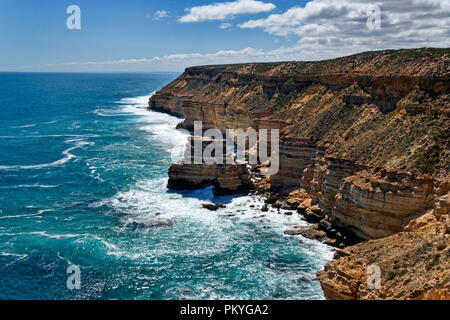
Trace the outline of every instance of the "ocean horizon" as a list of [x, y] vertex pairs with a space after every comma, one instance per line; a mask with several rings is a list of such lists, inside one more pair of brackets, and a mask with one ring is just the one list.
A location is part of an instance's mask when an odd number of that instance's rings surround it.
[[[293, 226], [308, 225], [297, 215], [288, 216], [272, 208], [266, 213], [260, 212], [265, 200], [260, 196], [242, 195], [215, 197], [211, 188], [193, 191], [174, 192], [167, 189], [167, 170], [174, 161], [181, 160], [188, 136], [175, 128], [181, 119], [147, 109], [150, 96], [177, 77], [179, 73], [2, 73], [0, 77], [0, 144], [2, 152], [0, 159], [0, 299], [123, 299], [127, 300], [222, 299], [325, 299], [315, 273], [333, 258], [333, 250], [324, 244], [298, 236], [285, 236], [284, 232]], [[69, 266], [79, 266], [81, 289], [71, 290], [67, 285]], [[204, 202], [222, 203], [227, 207], [214, 213], [201, 207]]]

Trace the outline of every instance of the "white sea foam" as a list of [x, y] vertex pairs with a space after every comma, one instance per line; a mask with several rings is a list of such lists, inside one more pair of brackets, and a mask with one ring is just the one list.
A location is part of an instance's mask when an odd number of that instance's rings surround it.
[[[214, 198], [211, 188], [185, 193], [175, 193], [167, 192], [167, 177], [159, 179], [145, 179], [138, 181], [126, 191], [119, 192], [113, 197], [99, 201], [90, 206], [95, 207], [107, 206], [115, 213], [119, 214], [123, 227], [132, 226], [151, 230], [155, 228], [177, 228], [179, 223], [191, 221], [193, 226], [200, 226], [198, 232], [205, 233], [205, 237], [210, 234], [226, 239], [230, 229], [237, 230], [249, 225], [262, 229], [266, 227], [284, 237], [284, 232], [294, 226], [304, 226], [308, 224], [297, 215], [285, 215], [283, 210], [279, 212], [271, 208], [268, 213], [260, 211], [264, 204], [264, 199], [260, 197], [245, 196], [237, 197]], [[174, 129], [181, 120], [163, 113], [151, 112], [145, 109], [149, 96], [121, 100], [116, 103], [121, 105], [121, 112], [131, 113], [139, 116], [140, 129], [148, 133], [148, 138], [154, 142], [161, 144], [172, 153], [172, 161], [176, 161], [182, 157], [187, 141], [187, 135]], [[171, 249], [165, 246], [156, 248], [147, 248], [143, 251], [135, 252], [104, 244], [107, 248], [108, 254], [133, 259], [155, 256], [159, 254], [171, 254]], [[311, 255], [316, 255], [321, 259], [331, 259], [332, 253], [329, 247], [307, 239], [301, 238], [304, 243], [311, 244]], [[222, 202], [226, 202], [226, 208], [215, 212], [211, 212], [201, 207], [204, 202]], [[211, 250], [211, 254], [216, 254], [221, 248], [219, 244], [208, 248], [202, 248], [200, 255], [209, 254], [205, 251]], [[197, 254], [187, 245], [186, 254], [191, 256]], [[172, 254], [182, 254], [182, 247]]]
[[6, 219], [10, 219], [25, 218], [33, 218], [38, 216], [42, 213], [37, 213], [33, 214], [26, 214], [22, 215], [6, 216], [0, 216], [0, 220]]
[[176, 130], [176, 126], [180, 121], [180, 119], [163, 113], [153, 112], [148, 110], [148, 102], [154, 92], [151, 95], [132, 98], [126, 98], [116, 102], [116, 103], [121, 105], [120, 110], [125, 113], [129, 113], [140, 116], [139, 122], [143, 124], [140, 129], [150, 134], [149, 139], [158, 143], [162, 143], [171, 154], [172, 161], [175, 162], [181, 159], [183, 155], [185, 147], [187, 143], [188, 135], [182, 131]]
[[38, 125], [36, 124], [27, 124], [29, 125], [15, 126], [11, 128], [28, 128], [35, 127]]
[[16, 129], [25, 128], [31, 128], [35, 127], [39, 125], [44, 125], [53, 124], [57, 122], [55, 119], [54, 121], [50, 121], [41, 123], [29, 124], [18, 126], [14, 126], [10, 128]]
[[78, 141], [75, 146], [67, 149], [62, 152], [62, 155], [64, 155], [64, 157], [56, 161], [49, 163], [34, 165], [18, 165], [4, 166], [0, 166], [0, 170], [13, 171], [18, 170], [22, 170], [39, 169], [59, 166], [64, 164], [77, 157], [69, 152], [73, 152], [72, 151], [87, 145], [92, 146], [94, 145], [94, 142], [80, 141], [76, 140]]
[[145, 96], [134, 97], [132, 98], [128, 98], [120, 99], [122, 100], [115, 102], [118, 104], [133, 105], [148, 106], [148, 102], [151, 96], [153, 96], [155, 92], [153, 92], [149, 95]]
[[24, 258], [28, 256], [25, 254], [18, 254], [12, 253], [2, 252], [1, 255], [4, 256], [11, 256], [13, 257]]
[[185, 148], [188, 141], [188, 134], [181, 131], [174, 129], [180, 120], [165, 114], [152, 113], [152, 119], [153, 123], [142, 126], [140, 129], [149, 133], [150, 133], [149, 139], [153, 141], [158, 142], [164, 144], [166, 148], [171, 154], [171, 158], [172, 162], [176, 162], [182, 159]]
[[37, 231], [35, 232], [29, 232], [9, 233], [0, 233], [0, 236], [25, 236], [29, 235], [34, 236], [39, 236], [51, 239], [60, 239], [73, 238], [77, 238], [81, 236], [78, 234], [50, 234], [45, 231]]
[[[113, 197], [99, 202], [92, 206], [108, 206], [122, 214], [121, 220], [124, 225], [136, 225], [146, 227], [158, 226], [163, 227], [171, 227], [164, 223], [168, 221], [174, 224], [181, 219], [195, 220], [195, 224], [201, 224], [205, 229], [215, 233], [222, 233], [228, 228], [236, 224], [251, 223], [261, 228], [269, 228], [281, 236], [284, 236], [284, 232], [295, 227], [309, 225], [298, 214], [286, 215], [284, 210], [271, 209], [267, 212], [261, 212], [265, 200], [261, 197], [249, 196], [214, 198], [211, 188], [200, 190], [190, 193], [191, 196], [174, 193], [166, 193], [167, 179], [150, 179], [137, 182], [135, 186], [128, 191], [119, 193]], [[333, 253], [328, 246], [320, 244], [312, 240], [297, 236], [311, 246], [311, 250], [305, 249], [308, 255], [331, 259]], [[221, 202], [226, 201], [226, 207], [216, 212], [211, 212], [202, 208], [202, 203], [215, 202]]]
[[29, 188], [41, 188], [45, 189], [54, 188], [58, 187], [60, 185], [50, 185], [32, 184], [23, 184], [25, 185], [20, 185], [4, 186], [0, 187], [0, 189], [12, 189]]
[[63, 137], [82, 138], [94, 138], [101, 137], [98, 135], [91, 134], [79, 135], [63, 134], [61, 135], [37, 135], [17, 136], [0, 136], [0, 139], [14, 139], [33, 138], [58, 138]]

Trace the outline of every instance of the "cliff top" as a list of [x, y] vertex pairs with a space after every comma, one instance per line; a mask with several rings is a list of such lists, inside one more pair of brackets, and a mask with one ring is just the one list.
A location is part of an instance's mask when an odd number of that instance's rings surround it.
[[328, 60], [303, 62], [297, 61], [276, 62], [268, 63], [249, 63], [222, 65], [199, 66], [187, 68], [186, 72], [194, 71], [197, 69], [210, 69], [219, 72], [235, 72], [241, 74], [254, 74], [272, 76], [295, 76], [299, 74], [343, 74], [348, 73], [356, 75], [385, 76], [393, 75], [414, 76], [438, 76], [449, 75], [450, 48], [421, 48], [418, 49], [387, 50], [361, 53], [344, 57]]

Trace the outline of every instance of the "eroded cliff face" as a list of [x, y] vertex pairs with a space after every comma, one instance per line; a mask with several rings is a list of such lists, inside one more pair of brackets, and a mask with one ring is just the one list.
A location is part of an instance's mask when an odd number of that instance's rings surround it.
[[[385, 238], [366, 242], [337, 252], [335, 261], [328, 264], [323, 271], [318, 272], [318, 276], [327, 299], [334, 300], [361, 300], [394, 299], [437, 300], [450, 300], [450, 237], [449, 194], [437, 200], [433, 210], [409, 224], [404, 231]], [[375, 268], [379, 268], [380, 283], [376, 287]]]
[[432, 179], [429, 175], [418, 176], [408, 173], [401, 173], [379, 168], [370, 168], [366, 166], [356, 165], [351, 161], [344, 161], [333, 158], [325, 158], [317, 165], [314, 177], [311, 183], [311, 193], [317, 200], [319, 206], [332, 222], [337, 225], [351, 230], [362, 239], [376, 239], [385, 237], [401, 231], [410, 221], [425, 213], [427, 209], [432, 207], [438, 197], [449, 188], [442, 180]]
[[[231, 129], [281, 129], [279, 173], [267, 178], [267, 185], [280, 192], [295, 188], [302, 188], [308, 191], [321, 210], [323, 216], [336, 224], [350, 229], [364, 239], [377, 239], [399, 232], [409, 221], [425, 213], [447, 189], [436, 193], [436, 186], [448, 180], [450, 159], [448, 147], [449, 141], [450, 86], [450, 49], [418, 49], [410, 50], [372, 52], [333, 60], [314, 62], [296, 62], [200, 67], [188, 68], [184, 74], [154, 95], [150, 101], [150, 108], [185, 117], [181, 127], [192, 130], [194, 121], [202, 121], [204, 128]], [[200, 187], [219, 181], [219, 176], [236, 174], [240, 179], [230, 179], [231, 190], [239, 190], [246, 186], [245, 168], [234, 165], [206, 166], [180, 163], [171, 168], [169, 186], [175, 188], [183, 186]]]
[[434, 181], [429, 177], [417, 177], [407, 174], [399, 174], [395, 172], [382, 171], [374, 173], [364, 170], [343, 180], [339, 192], [336, 196], [332, 216], [332, 221], [347, 228], [352, 228], [356, 234], [365, 239], [379, 239], [400, 232], [409, 221], [421, 215], [434, 204], [436, 195], [433, 187]]

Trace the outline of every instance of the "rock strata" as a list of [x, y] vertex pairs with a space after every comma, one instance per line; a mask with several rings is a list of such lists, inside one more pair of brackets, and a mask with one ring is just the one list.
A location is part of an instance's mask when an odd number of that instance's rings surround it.
[[[444, 215], [439, 203], [436, 208], [420, 218], [411, 222], [406, 231], [381, 239], [362, 243], [353, 247], [347, 248], [337, 254], [336, 260], [328, 264], [323, 271], [318, 272], [318, 277], [328, 300], [362, 300], [385, 299], [446, 300], [450, 300], [450, 235], [447, 230], [446, 224], [449, 218], [449, 210]], [[380, 268], [381, 283], [378, 288], [371, 286], [370, 278], [373, 274], [373, 266]], [[440, 203], [449, 203], [449, 195], [440, 199]]]

